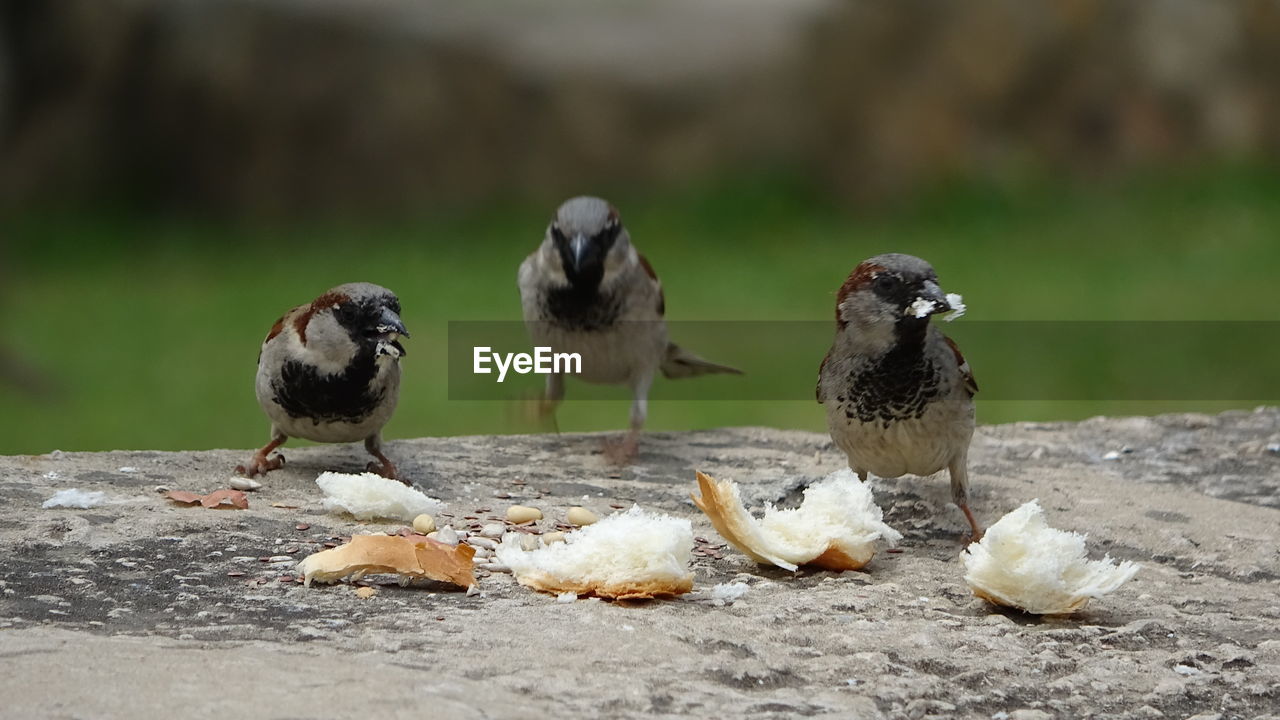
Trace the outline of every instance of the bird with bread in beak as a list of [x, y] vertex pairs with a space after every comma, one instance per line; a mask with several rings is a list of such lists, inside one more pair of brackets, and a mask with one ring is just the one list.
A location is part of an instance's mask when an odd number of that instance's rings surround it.
[[836, 294], [836, 331], [832, 346], [820, 366], [816, 392], [818, 402], [825, 406], [828, 428], [835, 445], [846, 454], [849, 466], [864, 482], [869, 472], [886, 479], [908, 474], [926, 476], [948, 469], [953, 500], [969, 523], [973, 540], [980, 539], [983, 531], [969, 507], [967, 453], [975, 425], [974, 396], [978, 389], [971, 369], [955, 344], [930, 321], [934, 315], [963, 310], [959, 296], [944, 294], [933, 267], [920, 258], [903, 254], [883, 254], [867, 259], [854, 268]]
[[361, 441], [377, 462], [370, 462], [366, 470], [403, 482], [394, 463], [383, 453], [381, 431], [396, 410], [400, 387], [400, 358], [406, 354], [400, 338], [409, 336], [400, 318], [401, 307], [397, 296], [385, 287], [359, 281], [331, 288], [313, 301], [290, 310], [273, 325], [261, 347], [255, 385], [257, 400], [271, 423], [270, 441], [235, 471], [250, 478], [284, 466], [284, 456], [272, 453], [291, 436], [329, 444]]
[[[577, 353], [582, 357], [580, 379], [590, 383], [628, 386], [633, 394], [629, 431], [621, 441], [606, 444], [606, 456], [618, 465], [628, 462], [637, 455], [639, 433], [646, 419], [648, 393], [658, 371], [668, 378], [683, 378], [712, 373], [741, 374], [739, 370], [701, 358], [668, 340], [663, 289], [652, 266], [635, 248], [616, 208], [601, 198], [584, 196], [572, 198], [560, 205], [547, 228], [541, 246], [522, 263], [517, 274], [524, 319], [534, 345], [551, 347], [556, 352]], [[564, 397], [564, 376], [548, 374], [542, 406], [550, 414]]]

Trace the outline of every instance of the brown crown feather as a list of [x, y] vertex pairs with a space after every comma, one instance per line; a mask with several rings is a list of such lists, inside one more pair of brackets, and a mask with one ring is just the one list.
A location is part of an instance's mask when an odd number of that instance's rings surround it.
[[306, 344], [306, 329], [312, 317], [318, 312], [326, 308], [345, 303], [350, 301], [350, 297], [340, 292], [329, 291], [321, 295], [294, 319], [294, 327], [302, 343]]
[[862, 262], [851, 272], [840, 288], [837, 294], [835, 313], [838, 326], [843, 329], [847, 324], [840, 315], [840, 307], [850, 295], [867, 287], [878, 273], [887, 270], [884, 266], [868, 262]]

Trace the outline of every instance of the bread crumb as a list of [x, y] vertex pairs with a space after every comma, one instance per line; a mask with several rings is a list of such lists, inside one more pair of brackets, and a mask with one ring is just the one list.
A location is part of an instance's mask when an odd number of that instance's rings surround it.
[[352, 474], [324, 472], [315, 481], [325, 495], [323, 506], [328, 512], [347, 512], [359, 520], [382, 518], [411, 522], [418, 516], [424, 514], [435, 514], [444, 509], [443, 503], [399, 482], [372, 473]]
[[106, 493], [99, 491], [87, 491], [74, 488], [59, 491], [42, 503], [42, 508], [48, 509], [59, 507], [85, 509], [97, 507], [106, 504]]

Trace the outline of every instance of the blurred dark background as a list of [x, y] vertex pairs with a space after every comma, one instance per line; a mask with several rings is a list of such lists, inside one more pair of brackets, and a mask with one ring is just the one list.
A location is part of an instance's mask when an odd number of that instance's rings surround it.
[[[609, 196], [664, 280], [670, 317], [682, 320], [821, 320], [829, 317], [833, 291], [858, 260], [890, 249], [923, 255], [981, 320], [1275, 320], [1280, 228], [1280, 2], [1195, 0], [1057, 1], [577, 0], [0, 0], [0, 453], [120, 447], [183, 448], [256, 445], [267, 433], [250, 382], [258, 343], [275, 316], [341, 282], [365, 278], [399, 292], [412, 336], [402, 408], [387, 430], [391, 437], [528, 430], [498, 403], [449, 401], [445, 384], [447, 321], [519, 318], [514, 268], [537, 244], [556, 203], [573, 194]], [[820, 429], [823, 414], [812, 402], [662, 402], [649, 414], [654, 429], [748, 423]], [[1236, 406], [1241, 402], [1108, 404], [1085, 392], [1080, 402], [1033, 399], [981, 403], [984, 421]], [[625, 404], [586, 401], [565, 407], [562, 429], [610, 429], [625, 423]], [[826, 348], [784, 347], [796, 363], [816, 366]]]

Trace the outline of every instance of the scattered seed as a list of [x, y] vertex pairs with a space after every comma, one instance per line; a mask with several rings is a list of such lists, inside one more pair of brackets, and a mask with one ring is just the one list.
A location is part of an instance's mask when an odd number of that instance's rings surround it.
[[486, 537], [470, 537], [466, 539], [466, 543], [474, 547], [487, 549], [490, 550], [496, 549], [498, 543], [494, 540]]
[[412, 524], [414, 531], [426, 535], [436, 530], [436, 524], [434, 518], [428, 514], [421, 514], [414, 518]]
[[294, 554], [300, 551], [300, 547], [295, 545], [296, 546], [291, 546], [284, 548], [283, 552], [287, 554]]
[[505, 531], [505, 529], [503, 525], [496, 523], [484, 525], [479, 534], [485, 538], [501, 538]]
[[230, 577], [241, 577], [245, 575], [245, 573], [241, 571], [232, 571], [225, 573]]
[[279, 582], [286, 583], [293, 582], [294, 578], [292, 575], [285, 575], [278, 578]]
[[249, 478], [240, 477], [236, 477], [229, 480], [229, 485], [234, 489], [244, 491], [253, 491], [261, 488], [262, 484]]
[[362, 599], [369, 599], [378, 593], [378, 589], [374, 587], [366, 586], [355, 588], [355, 594]]
[[323, 545], [326, 548], [336, 548], [338, 545], [338, 543], [332, 542], [324, 542]]
[[257, 559], [261, 562], [266, 563], [271, 561], [271, 557], [269, 556], [262, 556]]
[[560, 531], [554, 531], [542, 535], [542, 542], [547, 545], [558, 542], [565, 542], [565, 533]]
[[885, 551], [891, 554], [898, 554], [903, 553], [903, 549], [897, 548], [890, 548]]
[[298, 523], [294, 528], [299, 531], [304, 531], [310, 529], [311, 526], [307, 523]]
[[542, 511], [536, 508], [518, 505], [513, 505], [506, 510], [506, 519], [511, 522], [517, 524], [532, 522], [542, 519], [543, 515]]
[[593, 513], [585, 508], [578, 506], [569, 508], [566, 517], [567, 521], [572, 525], [581, 527], [593, 524], [598, 521], [598, 517]]
[[615, 509], [622, 509], [626, 507], [625, 505], [619, 504], [610, 504], [609, 507]]
[[500, 499], [507, 499], [511, 497], [510, 494], [503, 492], [495, 492], [493, 497]]
[[496, 562], [491, 562], [486, 566], [489, 571], [497, 573], [511, 573], [511, 569], [506, 565]]

